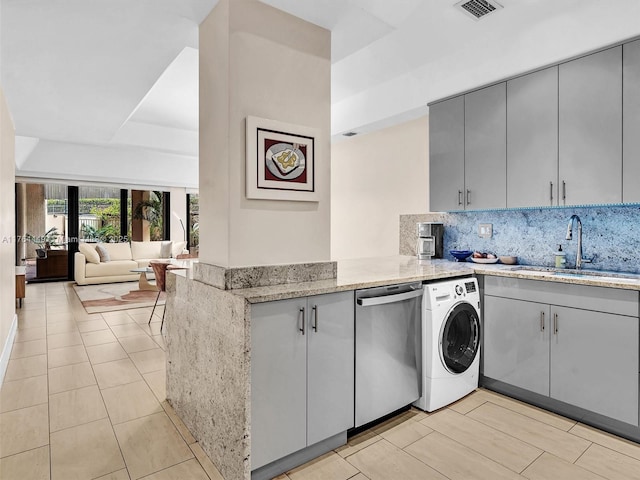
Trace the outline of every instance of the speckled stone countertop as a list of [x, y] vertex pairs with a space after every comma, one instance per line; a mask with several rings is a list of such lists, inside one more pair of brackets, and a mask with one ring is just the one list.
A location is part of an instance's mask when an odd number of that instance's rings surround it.
[[250, 304], [306, 296], [416, 281], [427, 281], [475, 274], [482, 275], [493, 275], [554, 282], [636, 290], [640, 290], [640, 275], [622, 274], [584, 270], [575, 276], [575, 270], [566, 269], [562, 270], [531, 266], [492, 264], [477, 264], [469, 262], [454, 262], [446, 260], [419, 260], [414, 256], [397, 256], [358, 259], [338, 261], [337, 279], [285, 284], [263, 287], [229, 290], [232, 294], [245, 298]]

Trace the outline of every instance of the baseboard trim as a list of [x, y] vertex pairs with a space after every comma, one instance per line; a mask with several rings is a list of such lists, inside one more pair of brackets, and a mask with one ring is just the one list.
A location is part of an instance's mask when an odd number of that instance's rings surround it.
[[0, 357], [0, 388], [3, 384], [8, 365], [15, 337], [17, 331], [18, 319], [17, 315], [14, 312], [12, 323]]

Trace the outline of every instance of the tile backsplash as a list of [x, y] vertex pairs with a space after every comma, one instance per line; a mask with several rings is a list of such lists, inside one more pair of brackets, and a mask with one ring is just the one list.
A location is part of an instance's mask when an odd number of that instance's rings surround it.
[[[583, 229], [583, 257], [594, 260], [592, 264], [584, 264], [583, 269], [610, 270], [624, 272], [640, 273], [640, 205], [535, 208], [525, 209], [458, 212], [445, 213], [442, 218], [445, 226], [444, 243], [444, 257], [453, 260], [448, 250], [463, 249], [492, 252], [498, 255], [513, 255], [518, 257], [518, 264], [554, 267], [554, 253], [560, 243], [566, 254], [568, 268], [575, 267], [578, 234], [576, 224], [572, 240], [566, 240], [567, 225], [572, 214], [576, 214], [581, 218]], [[492, 224], [493, 234], [491, 238], [481, 238], [478, 234], [478, 224]]]

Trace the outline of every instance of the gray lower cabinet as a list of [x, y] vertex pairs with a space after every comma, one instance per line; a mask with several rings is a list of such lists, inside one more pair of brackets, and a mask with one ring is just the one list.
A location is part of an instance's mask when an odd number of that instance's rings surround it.
[[558, 205], [558, 66], [545, 69], [507, 81], [507, 208]]
[[559, 179], [561, 183], [561, 205], [621, 203], [622, 199], [621, 183], [622, 179], [622, 45], [564, 63], [559, 66]]
[[464, 96], [465, 127], [464, 131], [465, 189], [464, 196], [466, 209], [490, 209], [506, 207], [506, 82], [498, 84], [469, 93]]
[[430, 106], [429, 127], [430, 196], [430, 211], [442, 211], [461, 210], [465, 209], [464, 180], [464, 96], [459, 96]]
[[640, 57], [640, 39], [623, 45], [623, 177], [623, 190], [622, 197], [624, 203], [635, 203], [640, 202], [640, 185], [638, 181], [640, 177]]
[[251, 464], [254, 470], [353, 427], [354, 412], [354, 297], [351, 291], [324, 295], [262, 303], [252, 305], [251, 328]]
[[[638, 292], [515, 279], [503, 280], [488, 275], [485, 279], [484, 315], [483, 375], [487, 377], [633, 425], [638, 426], [639, 392], [639, 343]], [[581, 307], [600, 308], [605, 311], [589, 310]]]

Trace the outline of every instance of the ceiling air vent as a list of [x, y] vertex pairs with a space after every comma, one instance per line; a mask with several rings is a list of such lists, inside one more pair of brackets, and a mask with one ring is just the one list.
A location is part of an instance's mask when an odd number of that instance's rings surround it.
[[473, 19], [477, 20], [503, 7], [494, 0], [464, 0], [453, 5], [462, 11]]
[[354, 136], [358, 134], [357, 133], [352, 131], [348, 132], [346, 132], [342, 134], [343, 136], [348, 137]]

